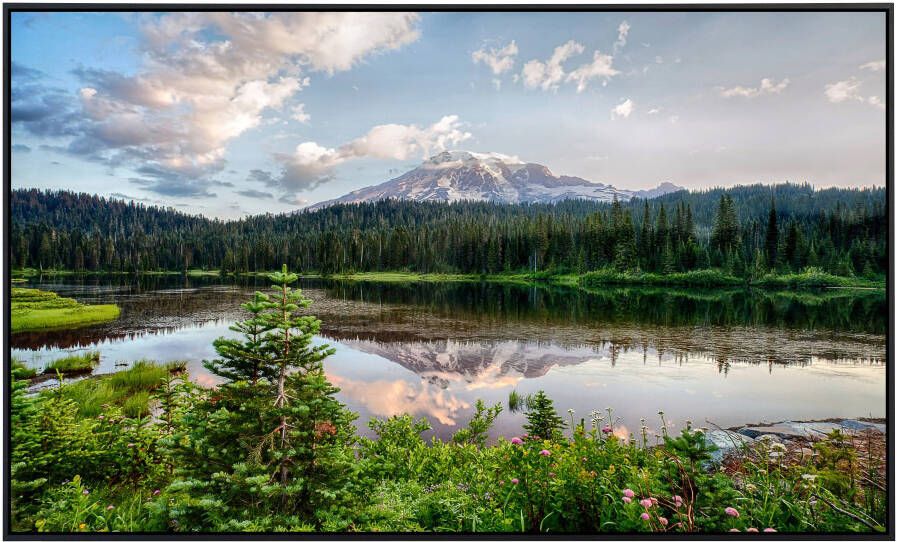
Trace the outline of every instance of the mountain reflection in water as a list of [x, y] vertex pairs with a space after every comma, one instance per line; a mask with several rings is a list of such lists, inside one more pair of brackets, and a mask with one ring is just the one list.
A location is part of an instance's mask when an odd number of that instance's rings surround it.
[[[477, 398], [502, 403], [513, 388], [525, 394], [543, 388], [555, 398], [559, 412], [572, 407], [584, 418], [590, 410], [613, 406], [630, 424], [663, 408], [674, 424], [711, 415], [721, 425], [785, 418], [884, 415], [886, 296], [877, 291], [778, 292], [620, 288], [589, 292], [568, 288], [471, 283], [397, 285], [353, 282], [301, 281], [305, 294], [315, 301], [310, 310], [323, 321], [321, 341], [334, 342], [338, 352], [325, 363], [330, 379], [341, 388], [340, 398], [362, 414], [361, 425], [370, 417], [409, 413], [429, 416], [438, 436], [445, 437], [468, 420]], [[36, 367], [73, 350], [101, 350], [100, 372], [112, 372], [137, 359], [187, 359], [192, 378], [206, 386], [216, 383], [200, 362], [215, 355], [211, 342], [220, 335], [232, 335], [228, 325], [245, 316], [239, 306], [254, 290], [267, 288], [263, 279], [231, 280], [176, 277], [106, 277], [75, 281], [69, 278], [34, 285], [91, 303], [116, 302], [123, 308], [118, 321], [77, 330], [14, 334], [11, 342], [15, 355]], [[502, 414], [495, 434], [511, 434], [520, 429], [521, 414]]]

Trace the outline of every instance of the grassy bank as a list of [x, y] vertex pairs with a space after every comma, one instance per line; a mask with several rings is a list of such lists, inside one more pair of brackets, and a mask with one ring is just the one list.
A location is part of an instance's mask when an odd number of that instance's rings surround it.
[[139, 361], [132, 367], [124, 371], [82, 380], [64, 385], [62, 389], [63, 395], [77, 404], [79, 415], [83, 417], [94, 417], [101, 414], [105, 405], [114, 405], [120, 407], [124, 415], [128, 417], [146, 416], [149, 412], [151, 404], [151, 395], [162, 384], [163, 380], [169, 373], [183, 371], [186, 365], [182, 362], [174, 362], [163, 365], [145, 361]]
[[[476, 282], [483, 281], [513, 284], [528, 284], [539, 282], [593, 288], [609, 285], [700, 287], [738, 287], [747, 286], [766, 289], [860, 288], [885, 289], [885, 279], [869, 279], [858, 277], [848, 277], [833, 275], [817, 269], [809, 268], [799, 273], [767, 274], [757, 278], [744, 278], [735, 276], [718, 269], [704, 269], [685, 272], [659, 273], [632, 271], [620, 271], [607, 268], [581, 274], [546, 271], [538, 272], [512, 272], [487, 274], [435, 273], [422, 273], [403, 271], [382, 271], [324, 274], [314, 272], [302, 273], [301, 277], [306, 279], [323, 278], [338, 280], [387, 283], [452, 282]], [[220, 270], [191, 269], [186, 271], [144, 271], [139, 274], [150, 276], [185, 275], [191, 277], [217, 277], [223, 275]], [[44, 270], [43, 275], [122, 274], [128, 273], [78, 272], [63, 270]], [[269, 275], [269, 271], [224, 273], [225, 276], [262, 277]], [[35, 269], [13, 270], [15, 276], [34, 276], [39, 273]]]
[[114, 320], [121, 314], [118, 306], [109, 304], [101, 305], [83, 305], [73, 299], [61, 297], [54, 293], [35, 289], [19, 288], [11, 288], [11, 328], [12, 332], [79, 327]]
[[51, 375], [59, 373], [66, 376], [78, 375], [91, 373], [100, 359], [100, 353], [95, 351], [83, 354], [68, 356], [54, 360], [44, 369], [43, 374], [49, 374]]

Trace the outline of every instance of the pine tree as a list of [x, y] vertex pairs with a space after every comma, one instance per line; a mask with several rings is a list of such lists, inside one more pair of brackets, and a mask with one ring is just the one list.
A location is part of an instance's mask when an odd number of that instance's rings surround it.
[[320, 320], [303, 312], [311, 301], [289, 286], [299, 279], [284, 266], [282, 271], [268, 275], [273, 285], [272, 294], [256, 293], [252, 302], [243, 305], [253, 316], [233, 328], [243, 333], [243, 341], [216, 340], [215, 347], [221, 357], [206, 366], [228, 379], [183, 417], [181, 431], [171, 440], [177, 444], [178, 464], [185, 481], [176, 488], [189, 496], [180, 500], [178, 516], [199, 523], [215, 521], [218, 510], [229, 508], [240, 512], [218, 521], [265, 521], [265, 527], [277, 526], [276, 521], [320, 523], [320, 513], [346, 496], [353, 467], [354, 416], [334, 396], [339, 390], [327, 381], [322, 361], [334, 351], [329, 345], [313, 345], [313, 339], [320, 329]]
[[778, 236], [777, 215], [775, 203], [775, 199], [773, 196], [768, 216], [766, 233], [765, 246], [766, 262], [770, 271], [774, 271], [777, 265], [778, 251]]
[[527, 421], [523, 426], [524, 430], [530, 435], [547, 440], [555, 437], [563, 430], [566, 425], [563, 419], [557, 414], [553, 405], [553, 401], [541, 390], [540, 390], [532, 396], [527, 398], [527, 410], [526, 415]]

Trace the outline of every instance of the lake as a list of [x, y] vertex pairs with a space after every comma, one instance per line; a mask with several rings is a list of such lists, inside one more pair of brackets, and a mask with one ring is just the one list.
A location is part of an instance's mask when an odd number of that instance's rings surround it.
[[[329, 379], [340, 388], [339, 399], [360, 415], [357, 425], [364, 435], [368, 418], [408, 413], [429, 418], [437, 437], [446, 438], [469, 420], [477, 399], [505, 404], [512, 389], [524, 394], [545, 389], [564, 418], [589, 418], [589, 411], [612, 407], [621, 420], [620, 433], [639, 429], [643, 417], [652, 429], [658, 429], [660, 409], [674, 432], [691, 419], [695, 425], [729, 427], [749, 423], [885, 415], [887, 301], [882, 291], [761, 292], [746, 290], [670, 290], [646, 288], [612, 288], [589, 292], [567, 287], [489, 283], [428, 283], [400, 284], [302, 280], [300, 286], [314, 302], [309, 311], [322, 319], [322, 341], [332, 344], [337, 352], [324, 362]], [[254, 290], [267, 288], [266, 280], [174, 276], [110, 277], [35, 279], [28, 284], [88, 303], [119, 303], [123, 312], [116, 322], [73, 330], [13, 334], [12, 354], [35, 368], [74, 351], [99, 350], [102, 359], [96, 373], [119, 371], [138, 360], [187, 360], [191, 380], [210, 387], [216, 379], [203, 368], [202, 360], [214, 358], [213, 339], [233, 335], [228, 326], [246, 315], [239, 306]], [[498, 419], [492, 435], [518, 435], [524, 417], [506, 410]]]

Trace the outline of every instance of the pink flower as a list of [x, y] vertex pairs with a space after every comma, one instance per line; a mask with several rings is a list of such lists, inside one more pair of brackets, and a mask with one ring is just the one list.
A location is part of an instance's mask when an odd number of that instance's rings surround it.
[[654, 503], [648, 498], [639, 501], [641, 506], [642, 506], [647, 509], [651, 507]]
[[519, 445], [523, 443], [522, 439], [521, 439], [517, 437], [513, 437], [510, 441], [511, 443], [515, 445]]
[[106, 508], [107, 511], [112, 510], [116, 507], [115, 506], [110, 504]]
[[769, 527], [763, 530], [763, 532], [772, 533], [778, 532], [773, 528]]
[[677, 495], [674, 496], [674, 501], [675, 505], [677, 508], [683, 505], [683, 500], [681, 496]]
[[629, 497], [626, 496], [622, 497], [622, 501], [627, 504], [631, 503], [632, 501], [633, 500]]
[[757, 528], [756, 528], [750, 527], [752, 528], [748, 528], [747, 527], [746, 532], [756, 533], [759, 532]]
[[511, 483], [517, 485], [519, 482], [520, 481], [516, 478], [513, 478], [511, 481]]
[[162, 492], [158, 489], [157, 489], [151, 494], [154, 496], [156, 496], [160, 494]]
[[668, 521], [667, 518], [663, 517], [659, 517], [658, 520], [664, 527], [668, 525]]
[[540, 451], [540, 455], [545, 456], [550, 456], [551, 454], [550, 450], [544, 449]]
[[610, 425], [607, 425], [602, 428], [602, 432], [605, 434], [611, 433], [613, 431]]
[[641, 519], [646, 521], [650, 519], [650, 518], [649, 514], [645, 512], [640, 515]]
[[635, 495], [634, 491], [628, 488], [625, 488], [622, 493], [626, 497], [631, 498], [635, 496]]
[[106, 419], [104, 415], [100, 415], [96, 418], [100, 420]]
[[89, 490], [85, 489], [82, 491], [82, 495], [86, 495], [85, 496], [89, 494], [90, 492]]
[[729, 529], [729, 532], [740, 532], [740, 530], [736, 528], [731, 528], [733, 529]]
[[653, 497], [650, 497], [650, 499], [654, 505], [658, 504], [658, 502], [657, 498]]
[[737, 518], [741, 515], [740, 514], [735, 508], [731, 507], [727, 507], [726, 509], [725, 507], [725, 513], [730, 516]]

